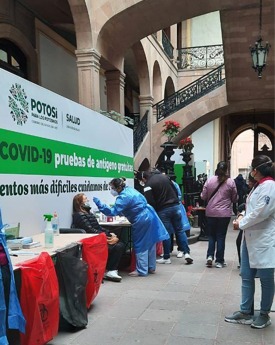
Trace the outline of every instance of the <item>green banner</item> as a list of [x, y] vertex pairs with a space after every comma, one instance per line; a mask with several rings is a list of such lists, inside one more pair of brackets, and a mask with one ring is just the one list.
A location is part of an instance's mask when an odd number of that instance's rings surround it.
[[49, 175], [64, 176], [84, 176], [103, 177], [124, 176], [127, 178], [133, 178], [133, 157], [127, 157], [109, 152], [86, 147], [48, 139], [6, 130], [0, 128], [0, 174], [7, 174]]

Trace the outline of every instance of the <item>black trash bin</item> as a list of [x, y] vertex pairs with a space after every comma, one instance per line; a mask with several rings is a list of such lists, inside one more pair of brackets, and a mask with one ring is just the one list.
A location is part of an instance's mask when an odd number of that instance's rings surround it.
[[88, 265], [80, 259], [81, 255], [81, 248], [79, 244], [74, 243], [57, 252], [56, 257], [56, 263], [55, 267], [59, 284], [60, 294], [60, 318], [59, 329], [73, 331], [86, 327], [88, 320], [86, 302], [86, 293], [87, 275]]

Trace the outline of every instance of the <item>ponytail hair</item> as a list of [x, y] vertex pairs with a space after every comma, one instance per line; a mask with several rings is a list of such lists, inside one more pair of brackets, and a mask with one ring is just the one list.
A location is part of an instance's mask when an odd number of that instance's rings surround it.
[[119, 187], [120, 187], [124, 188], [126, 185], [125, 180], [126, 182], [126, 178], [124, 177], [120, 177], [122, 178], [115, 178], [110, 181], [109, 185], [111, 185], [115, 187], [117, 189]]
[[224, 161], [222, 161], [218, 163], [217, 166], [215, 173], [216, 176], [218, 176], [218, 180], [220, 183], [226, 181], [228, 178], [227, 169], [228, 171], [228, 166], [226, 162]]

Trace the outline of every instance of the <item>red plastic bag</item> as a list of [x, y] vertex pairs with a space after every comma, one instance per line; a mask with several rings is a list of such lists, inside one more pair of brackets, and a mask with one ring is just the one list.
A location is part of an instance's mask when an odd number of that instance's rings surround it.
[[163, 245], [162, 241], [161, 241], [157, 243], [156, 246], [156, 255], [159, 256], [162, 254], [163, 254]]
[[82, 258], [88, 265], [88, 282], [86, 288], [87, 308], [89, 308], [92, 302], [97, 295], [102, 282], [106, 267], [108, 256], [108, 250], [106, 236], [104, 233], [98, 235], [87, 238], [81, 240], [82, 246]]
[[130, 273], [131, 272], [136, 270], [136, 256], [134, 250], [132, 250], [131, 255], [130, 269]]
[[57, 277], [52, 259], [48, 253], [42, 252], [37, 258], [26, 261], [19, 265], [21, 269], [21, 279], [20, 302], [23, 313], [26, 320], [26, 333], [21, 335], [20, 345], [42, 345], [47, 343], [57, 335], [59, 322], [59, 291]]

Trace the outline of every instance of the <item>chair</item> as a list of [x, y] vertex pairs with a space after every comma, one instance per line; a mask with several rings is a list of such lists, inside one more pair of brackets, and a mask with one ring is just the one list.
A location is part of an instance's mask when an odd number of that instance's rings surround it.
[[60, 233], [61, 234], [65, 234], [80, 233], [85, 233], [87, 232], [83, 229], [77, 228], [61, 228], [59, 229]]

